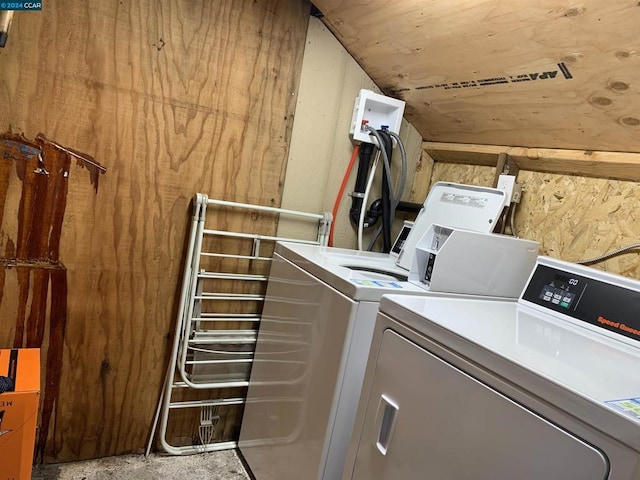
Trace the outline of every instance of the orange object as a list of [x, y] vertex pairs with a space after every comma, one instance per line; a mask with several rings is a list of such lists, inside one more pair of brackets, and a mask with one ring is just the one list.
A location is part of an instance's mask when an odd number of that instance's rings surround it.
[[40, 349], [13, 349], [11, 350], [0, 350], [0, 376], [9, 377], [14, 385], [13, 390], [0, 394], [0, 480], [26, 480], [31, 479], [40, 391]]
[[351, 158], [346, 171], [344, 177], [334, 204], [333, 213], [332, 211], [333, 217], [330, 229], [329, 239], [328, 242], [328, 246], [333, 246], [333, 238], [334, 228], [335, 224], [340, 203], [348, 180], [359, 151], [359, 144], [356, 144], [353, 150]]

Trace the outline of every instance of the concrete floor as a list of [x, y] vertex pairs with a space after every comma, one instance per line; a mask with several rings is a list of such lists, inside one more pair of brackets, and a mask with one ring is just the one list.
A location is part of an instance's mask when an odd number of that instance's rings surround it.
[[130, 455], [104, 458], [79, 462], [61, 464], [41, 465], [34, 467], [32, 480], [149, 480], [172, 479], [207, 480], [251, 480], [234, 450], [227, 450], [218, 452], [185, 456], [171, 456], [151, 455], [147, 458], [141, 455]]

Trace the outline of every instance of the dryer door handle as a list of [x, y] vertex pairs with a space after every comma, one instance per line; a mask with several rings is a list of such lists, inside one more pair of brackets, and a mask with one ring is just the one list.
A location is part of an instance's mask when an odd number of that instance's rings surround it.
[[379, 403], [376, 424], [378, 434], [377, 436], [376, 447], [382, 455], [386, 455], [395, 426], [399, 407], [395, 402], [386, 395], [382, 393]]

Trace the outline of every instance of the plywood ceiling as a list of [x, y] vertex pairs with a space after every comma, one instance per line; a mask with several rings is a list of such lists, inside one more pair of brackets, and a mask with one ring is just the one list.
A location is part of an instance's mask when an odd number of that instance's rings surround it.
[[556, 0], [412, 0], [393, 1], [372, 0], [315, 0], [325, 22], [347, 49], [386, 93], [407, 101], [406, 115], [427, 141], [640, 152], [640, 2], [636, 0], [586, 0], [579, 2]]

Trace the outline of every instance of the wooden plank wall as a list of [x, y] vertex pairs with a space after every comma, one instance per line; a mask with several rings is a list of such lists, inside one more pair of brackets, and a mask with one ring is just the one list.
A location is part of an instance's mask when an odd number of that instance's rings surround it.
[[[309, 11], [308, 3], [297, 0], [221, 0], [215, 1], [157, 0], [98, 2], [59, 0], [46, 3], [42, 12], [19, 12], [15, 16], [6, 48], [0, 50], [0, 131], [20, 132], [31, 140], [40, 132], [62, 145], [89, 154], [108, 169], [96, 190], [88, 172], [68, 157], [58, 175], [68, 169], [68, 190], [60, 234], [59, 261], [66, 274], [66, 330], [54, 330], [50, 313], [63, 294], [54, 287], [44, 288], [42, 297], [34, 298], [33, 283], [21, 284], [20, 272], [9, 264], [17, 255], [8, 246], [15, 245], [26, 227], [18, 213], [23, 191], [24, 172], [35, 164], [6, 158], [1, 184], [3, 197], [2, 250], [5, 255], [0, 324], [0, 347], [16, 345], [17, 322], [26, 317], [26, 329], [41, 328], [31, 322], [46, 320], [41, 340], [45, 353], [52, 335], [63, 334], [59, 391], [52, 408], [45, 460], [65, 461], [139, 451], [146, 441], [164, 373], [170, 337], [175, 320], [190, 200], [196, 191], [218, 198], [279, 206]], [[275, 219], [254, 215], [250, 221], [257, 227], [275, 231]], [[45, 317], [23, 313], [47, 310]], [[56, 389], [47, 383], [44, 398]]]

